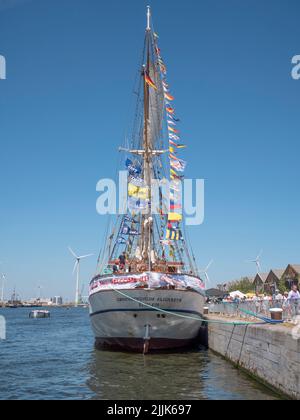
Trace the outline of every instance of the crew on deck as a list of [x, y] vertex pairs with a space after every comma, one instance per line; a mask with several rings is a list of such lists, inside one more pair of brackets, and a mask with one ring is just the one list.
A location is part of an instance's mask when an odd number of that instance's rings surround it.
[[125, 269], [126, 265], [126, 254], [124, 251], [119, 257], [119, 269], [122, 273]]

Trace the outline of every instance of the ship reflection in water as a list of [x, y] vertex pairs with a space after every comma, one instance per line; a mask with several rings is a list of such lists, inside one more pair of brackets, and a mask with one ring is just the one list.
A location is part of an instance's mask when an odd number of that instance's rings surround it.
[[90, 368], [90, 377], [87, 384], [94, 395], [94, 399], [112, 400], [116, 399], [145, 400], [159, 399], [168, 400], [182, 400], [186, 399], [199, 400], [215, 400], [219, 399], [242, 400], [263, 400], [276, 400], [276, 396], [222, 359], [207, 350], [203, 349], [198, 352], [193, 352], [174, 354], [160, 354], [143, 356], [136, 354], [132, 354], [108, 352], [95, 352]]

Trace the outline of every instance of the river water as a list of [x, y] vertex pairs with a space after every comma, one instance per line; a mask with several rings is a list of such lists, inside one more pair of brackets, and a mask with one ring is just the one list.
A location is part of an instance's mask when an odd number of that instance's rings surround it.
[[7, 340], [0, 340], [0, 399], [29, 399], [33, 400], [44, 399], [106, 399], [110, 400], [127, 399], [212, 400], [230, 399], [239, 400], [279, 399], [279, 397], [254, 381], [227, 362], [206, 349], [176, 354], [143, 355], [94, 351], [92, 334], [87, 309], [51, 309], [51, 319], [29, 320], [29, 309], [0, 309], [0, 316], [5, 316], [7, 327]]

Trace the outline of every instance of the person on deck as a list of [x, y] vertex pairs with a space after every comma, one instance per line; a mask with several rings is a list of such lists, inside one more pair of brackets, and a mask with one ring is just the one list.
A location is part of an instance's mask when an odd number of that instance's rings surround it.
[[119, 257], [119, 265], [120, 271], [124, 271], [125, 270], [126, 262], [126, 254], [124, 251], [123, 254], [122, 253]]

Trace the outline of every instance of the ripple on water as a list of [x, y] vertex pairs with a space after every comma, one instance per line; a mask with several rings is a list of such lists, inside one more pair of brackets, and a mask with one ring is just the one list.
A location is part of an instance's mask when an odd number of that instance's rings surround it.
[[110, 352], [99, 352], [94, 350], [88, 312], [84, 309], [51, 309], [51, 319], [32, 320], [28, 318], [29, 309], [18, 309], [14, 310], [0, 310], [0, 314], [7, 318], [8, 340], [0, 342], [0, 369], [1, 373], [0, 392], [0, 399], [135, 399], [168, 399], [175, 400], [192, 399], [196, 400], [227, 399], [279, 399], [276, 395], [261, 386], [221, 358], [204, 349], [194, 352], [187, 352], [175, 354], [142, 355]]

